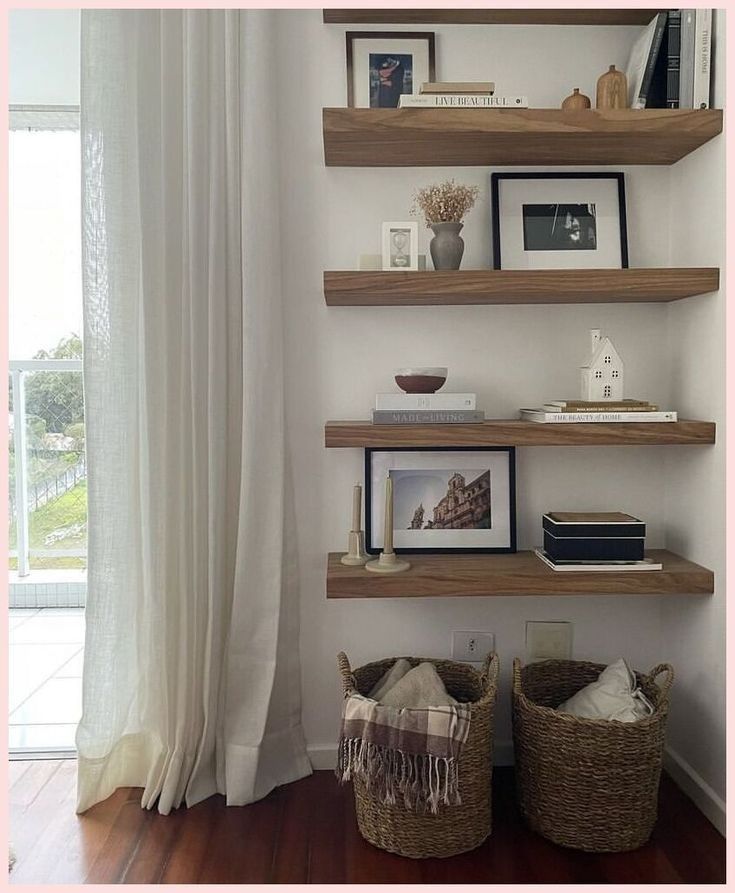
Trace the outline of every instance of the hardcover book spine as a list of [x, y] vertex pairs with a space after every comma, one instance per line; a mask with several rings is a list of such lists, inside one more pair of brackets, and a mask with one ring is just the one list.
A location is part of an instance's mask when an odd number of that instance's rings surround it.
[[438, 410], [447, 411], [476, 410], [476, 395], [471, 393], [459, 394], [404, 394], [389, 393], [376, 395], [375, 410], [397, 411]]
[[650, 91], [656, 64], [661, 47], [666, 25], [667, 15], [665, 12], [657, 14], [657, 21], [654, 35], [646, 65], [646, 69], [643, 77], [639, 95], [632, 107], [640, 109], [646, 108], [648, 96]]
[[680, 58], [679, 107], [685, 109], [693, 109], [694, 54], [695, 40], [695, 9], [683, 9], [681, 13]]
[[372, 416], [374, 424], [400, 425], [405, 424], [442, 424], [475, 423], [484, 421], [484, 411], [394, 411], [374, 410]]
[[666, 107], [675, 109], [679, 107], [680, 59], [681, 15], [681, 10], [669, 10], [668, 15], [668, 50], [667, 73]]
[[522, 108], [528, 108], [528, 96], [501, 96], [478, 94], [402, 94], [399, 99], [399, 107], [462, 108], [505, 108], [509, 107]]
[[606, 404], [592, 405], [588, 405], [584, 407], [579, 407], [572, 405], [566, 407], [551, 403], [543, 405], [546, 412], [558, 412], [560, 411], [568, 413], [591, 412], [612, 412], [616, 411], [635, 412], [647, 412], [658, 411], [658, 407], [655, 403], [644, 406], [604, 405]]
[[529, 410], [521, 410], [521, 418], [536, 422], [549, 423], [600, 423], [631, 422], [677, 422], [677, 413], [668, 411], [650, 412], [577, 412], [572, 413], [562, 412], [553, 413], [549, 412]]
[[696, 9], [695, 50], [693, 92], [693, 109], [705, 109], [710, 107], [710, 68], [711, 46], [711, 21], [712, 13], [711, 9]]

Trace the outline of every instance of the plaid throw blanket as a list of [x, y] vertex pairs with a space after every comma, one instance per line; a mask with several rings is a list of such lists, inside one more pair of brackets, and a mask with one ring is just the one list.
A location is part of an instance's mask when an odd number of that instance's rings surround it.
[[436, 813], [439, 803], [454, 805], [461, 803], [458, 787], [458, 758], [469, 733], [470, 707], [464, 704], [423, 708], [399, 708], [386, 706], [354, 692], [345, 698], [343, 704], [340, 741], [338, 753], [337, 777], [344, 783], [354, 776], [364, 781], [367, 789], [375, 792], [384, 803], [393, 804], [401, 798], [407, 809]]

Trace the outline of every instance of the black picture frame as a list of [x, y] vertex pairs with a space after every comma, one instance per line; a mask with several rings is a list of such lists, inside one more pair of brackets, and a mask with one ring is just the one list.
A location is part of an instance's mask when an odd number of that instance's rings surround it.
[[596, 179], [601, 180], [605, 179], [617, 181], [617, 188], [619, 215], [621, 269], [628, 269], [628, 246], [626, 202], [624, 174], [620, 172], [572, 172], [562, 171], [560, 172], [495, 172], [491, 174], [491, 208], [493, 269], [501, 270], [500, 205], [500, 183], [504, 180], [534, 180], [567, 179], [571, 180]]
[[434, 81], [436, 77], [435, 44], [435, 32], [413, 31], [347, 31], [345, 35], [346, 41], [347, 106], [351, 108], [355, 107], [354, 82], [354, 52], [353, 45], [355, 40], [366, 39], [379, 41], [384, 40], [425, 40], [427, 44], [429, 75], [429, 80]]
[[372, 502], [373, 498], [372, 478], [373, 458], [375, 454], [382, 453], [411, 452], [442, 453], [452, 452], [454, 453], [501, 452], [508, 455], [509, 521], [509, 545], [501, 547], [475, 547], [421, 548], [394, 548], [395, 554], [511, 554], [517, 552], [516, 511], [516, 452], [514, 446], [479, 446], [475, 447], [406, 447], [376, 448], [368, 447], [364, 448], [365, 502], [365, 547], [368, 554], [375, 555], [380, 554], [381, 548], [373, 544]]

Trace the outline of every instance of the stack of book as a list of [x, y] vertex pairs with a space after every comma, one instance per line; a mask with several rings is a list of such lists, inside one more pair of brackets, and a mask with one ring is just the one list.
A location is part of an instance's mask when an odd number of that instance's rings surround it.
[[535, 549], [536, 555], [555, 571], [633, 571], [662, 569], [662, 565], [644, 557], [645, 523], [630, 515], [620, 512], [548, 512], [542, 518], [544, 549]]
[[476, 395], [472, 393], [458, 394], [446, 393], [424, 394], [385, 393], [376, 395], [376, 403], [372, 415], [373, 424], [387, 425], [414, 424], [438, 424], [475, 423], [484, 421], [485, 413], [476, 409]]
[[399, 99], [399, 108], [445, 108], [449, 107], [464, 108], [528, 108], [528, 100], [527, 96], [512, 96], [496, 95], [494, 82], [429, 82], [422, 84], [419, 94], [402, 94]]
[[632, 399], [625, 399], [618, 401], [591, 402], [582, 400], [564, 400], [552, 401], [536, 409], [520, 409], [520, 419], [541, 423], [573, 423], [606, 422], [610, 423], [629, 422], [677, 422], [677, 415], [676, 411], [661, 411], [658, 406], [647, 401]]

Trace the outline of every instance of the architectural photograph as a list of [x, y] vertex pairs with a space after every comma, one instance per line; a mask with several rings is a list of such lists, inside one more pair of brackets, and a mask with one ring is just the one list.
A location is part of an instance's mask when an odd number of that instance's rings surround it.
[[7, 721], [8, 883], [11, 887], [145, 885], [425, 886], [726, 886], [727, 709], [727, 359], [735, 350], [727, 324], [727, 236], [735, 230], [727, 190], [727, 10], [590, 6], [330, 7], [179, 4], [18, 3], [3, 10], [7, 112], [4, 203], [8, 234], [3, 316], [7, 326]]

